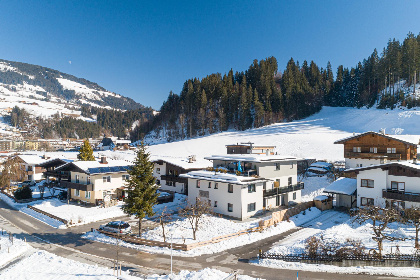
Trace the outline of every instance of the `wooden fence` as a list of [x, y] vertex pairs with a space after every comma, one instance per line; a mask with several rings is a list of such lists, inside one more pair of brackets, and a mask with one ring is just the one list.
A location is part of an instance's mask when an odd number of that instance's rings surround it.
[[47, 212], [41, 210], [37, 208], [30, 205], [27, 205], [27, 208], [31, 209], [37, 212], [47, 216], [53, 219], [55, 219], [65, 224], [66, 225], [68, 225], [69, 221], [66, 220], [51, 214]]

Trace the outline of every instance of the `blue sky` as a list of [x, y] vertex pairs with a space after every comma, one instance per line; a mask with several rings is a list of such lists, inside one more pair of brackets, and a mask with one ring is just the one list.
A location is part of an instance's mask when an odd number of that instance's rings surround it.
[[329, 60], [335, 70], [340, 63], [349, 68], [370, 55], [375, 47], [380, 53], [390, 37], [403, 40], [409, 31], [417, 35], [420, 31], [420, 1], [274, 1], [91, 1], [0, 1], [0, 58], [45, 66], [96, 82], [107, 89], [132, 98], [139, 103], [158, 109], [167, 97], [170, 90], [179, 93], [185, 80], [195, 77], [201, 78], [215, 72], [226, 73], [231, 67], [235, 71], [246, 70], [254, 59], [263, 59], [269, 56], [276, 56], [279, 66], [279, 70], [283, 70], [291, 56], [300, 62], [313, 60], [324, 68]]

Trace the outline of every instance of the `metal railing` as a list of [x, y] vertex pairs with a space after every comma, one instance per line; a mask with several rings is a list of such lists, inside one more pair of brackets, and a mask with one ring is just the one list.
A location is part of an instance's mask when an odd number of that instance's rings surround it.
[[407, 192], [403, 191], [396, 190], [392, 189], [384, 189], [383, 188], [382, 193], [383, 198], [395, 200], [407, 201], [414, 202], [420, 202], [420, 193]]
[[286, 187], [282, 187], [274, 188], [269, 190], [265, 190], [263, 191], [263, 195], [264, 197], [277, 195], [295, 191], [304, 189], [304, 183], [302, 182], [300, 182], [294, 185], [290, 185]]

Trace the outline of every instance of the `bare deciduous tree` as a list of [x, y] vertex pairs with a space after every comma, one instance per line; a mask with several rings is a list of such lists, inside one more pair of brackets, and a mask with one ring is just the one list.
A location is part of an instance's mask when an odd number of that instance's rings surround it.
[[46, 186], [47, 188], [47, 183], [45, 182], [42, 184], [38, 184], [38, 189], [40, 193], [40, 198], [43, 199], [45, 190]]
[[0, 178], [0, 187], [3, 188], [9, 189], [12, 183], [13, 182], [22, 181], [24, 177], [25, 172], [23, 167], [19, 162], [18, 158], [16, 157], [9, 157], [2, 165], [3, 169], [2, 167]]
[[196, 203], [194, 204], [189, 203], [185, 208], [181, 210], [181, 215], [186, 218], [189, 222], [191, 226], [191, 228], [193, 232], [193, 239], [196, 240], [196, 233], [199, 228], [200, 223], [202, 220], [205, 214], [209, 214], [212, 213], [212, 209], [210, 203], [206, 200], [201, 200], [197, 198]]
[[166, 242], [165, 225], [167, 223], [170, 221], [171, 214], [167, 212], [167, 208], [166, 206], [158, 216], [159, 222], [162, 228], [162, 234], [164, 241], [165, 242]]
[[418, 238], [419, 240], [420, 222], [420, 208], [414, 207], [403, 210], [405, 211], [404, 212], [403, 217], [403, 222], [407, 224], [413, 225], [415, 228], [416, 235], [415, 236], [415, 248], [418, 249], [420, 248], [419, 243]]
[[392, 208], [382, 208], [375, 206], [367, 206], [352, 212], [353, 217], [354, 215], [354, 220], [361, 224], [369, 220], [372, 220], [372, 225], [373, 235], [372, 239], [376, 242], [378, 247], [378, 252], [372, 249], [370, 253], [372, 253], [378, 257], [382, 259], [383, 241], [386, 240], [394, 241], [397, 240], [404, 240], [401, 238], [395, 237], [390, 235], [385, 232], [389, 223], [400, 219], [399, 213], [396, 209]]

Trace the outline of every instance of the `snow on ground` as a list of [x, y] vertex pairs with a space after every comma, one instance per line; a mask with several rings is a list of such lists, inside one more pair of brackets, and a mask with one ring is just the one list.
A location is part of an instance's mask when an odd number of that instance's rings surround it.
[[[315, 208], [305, 211], [305, 214], [301, 213], [291, 218], [290, 222], [284, 221], [279, 223], [275, 226], [270, 227], [261, 232], [255, 232], [243, 235], [213, 244], [195, 248], [189, 251], [173, 250], [173, 254], [178, 256], [191, 257], [206, 254], [210, 254], [245, 245], [285, 232], [293, 228], [309, 221], [320, 215], [321, 211]], [[170, 242], [171, 232], [173, 243], [183, 244], [185, 239], [186, 244], [203, 241], [229, 233], [233, 233], [245, 229], [257, 226], [259, 219], [247, 222], [240, 222], [232, 221], [222, 218], [208, 216], [203, 225], [197, 232], [197, 240], [192, 240], [192, 231], [188, 226], [188, 221], [181, 220], [171, 223], [164, 228], [167, 235], [167, 242]], [[170, 256], [171, 252], [170, 248], [153, 247], [142, 245], [136, 245], [120, 241], [120, 246], [131, 248], [152, 253], [166, 254]], [[92, 240], [105, 243], [116, 244], [117, 240], [97, 232], [88, 232], [82, 237]], [[163, 241], [160, 226], [143, 234], [143, 236], [153, 240]]]
[[[377, 243], [372, 240], [372, 230], [370, 221], [361, 225], [353, 221], [349, 215], [345, 213], [330, 210], [325, 212], [325, 217], [315, 219], [308, 224], [306, 228], [292, 234], [274, 245], [268, 252], [275, 254], [299, 254], [305, 252], [305, 240], [311, 236], [315, 236], [324, 240], [333, 242], [344, 243], [347, 239], [358, 240], [366, 247], [366, 251], [377, 248]], [[313, 271], [317, 271], [341, 273], [356, 273], [379, 274], [393, 275], [403, 277], [417, 277], [420, 272], [420, 268], [407, 268], [395, 270], [395, 268], [373, 267], [340, 267], [329, 265], [319, 265], [300, 263], [290, 263], [282, 261], [264, 259], [256, 262], [256, 264], [269, 267]], [[384, 254], [388, 253], [395, 252], [397, 244], [401, 254], [411, 254], [415, 252], [413, 238], [415, 234], [414, 228], [398, 223], [391, 223], [388, 230], [386, 232], [395, 237], [408, 238], [404, 241], [384, 241]]]
[[216, 154], [226, 154], [225, 145], [241, 142], [252, 142], [258, 145], [276, 145], [275, 151], [282, 155], [290, 155], [303, 158], [313, 158], [330, 161], [343, 160], [343, 145], [332, 144], [337, 140], [350, 136], [353, 132], [358, 133], [369, 131], [378, 131], [385, 128], [387, 134], [419, 134], [418, 125], [420, 121], [420, 112], [415, 109], [389, 109], [381, 110], [373, 108], [368, 109], [364, 108], [359, 109], [344, 107], [339, 108], [333, 107], [324, 107], [320, 112], [306, 119], [285, 123], [278, 123], [259, 128], [242, 131], [229, 131], [182, 141], [168, 143], [163, 139], [147, 138], [146, 143], [156, 144], [148, 147], [152, 155], [167, 155], [184, 157], [190, 155], [197, 155], [198, 158]]
[[[4, 231], [0, 233], [0, 268], [2, 267], [11, 261], [15, 259], [27, 251], [30, 247], [27, 243], [20, 239], [14, 238], [13, 237], [13, 242], [9, 239], [9, 235], [5, 232]], [[2, 278], [0, 277], [0, 279], [4, 279]]]
[[[225, 279], [230, 274], [214, 269], [206, 268], [200, 271], [182, 271], [178, 274], [174, 274], [172, 278], [168, 275], [151, 275], [144, 277], [131, 276], [128, 271], [123, 271], [118, 277], [114, 275], [114, 271], [110, 268], [87, 264], [64, 258], [42, 250], [36, 252], [8, 268], [0, 272], [0, 278], [3, 280], [31, 280], [35, 279], [52, 280], [60, 279], [61, 280], [71, 280], [75, 279], [80, 280], [135, 280], [139, 279], [154, 280], [163, 280], [167, 279], [182, 280], [186, 279], [197, 280], [220, 279]], [[252, 280], [257, 279], [247, 276], [239, 275], [237, 279], [244, 280]]]
[[301, 192], [302, 196], [302, 202], [312, 201], [316, 196], [325, 194], [323, 192], [324, 188], [331, 184], [331, 179], [326, 176], [321, 176], [323, 177], [308, 177], [301, 179], [304, 184], [304, 188]]
[[113, 218], [123, 216], [125, 215], [122, 209], [122, 202], [115, 206], [105, 208], [97, 207], [85, 207], [77, 205], [64, 203], [57, 199], [48, 199], [31, 205], [41, 210], [49, 213], [58, 217], [66, 220], [70, 222], [70, 224], [75, 225], [85, 224], [105, 219]]

